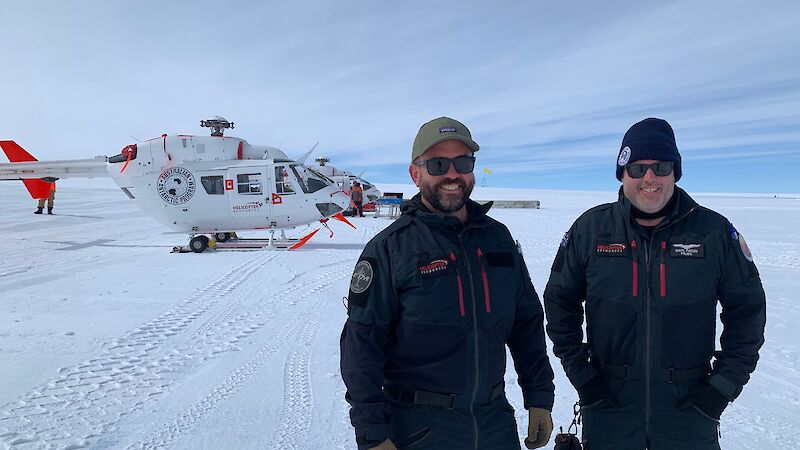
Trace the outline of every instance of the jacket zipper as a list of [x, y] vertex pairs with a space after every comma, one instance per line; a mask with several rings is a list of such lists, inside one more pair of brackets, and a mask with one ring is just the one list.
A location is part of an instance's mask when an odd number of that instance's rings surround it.
[[[470, 403], [470, 414], [472, 418], [475, 441], [475, 450], [479, 450], [478, 445], [478, 429], [477, 418], [474, 412], [474, 407], [476, 399], [480, 373], [479, 364], [479, 344], [478, 340], [477, 309], [477, 299], [475, 293], [475, 286], [469, 261], [469, 258], [465, 256], [465, 263], [469, 279], [470, 291], [472, 300], [474, 347], [474, 361], [475, 379], [473, 388], [472, 399]], [[459, 238], [462, 254], [467, 255], [466, 249], [463, 242], [461, 234], [459, 234]]]
[[483, 255], [482, 251], [479, 247], [477, 250], [477, 255], [480, 268], [483, 284], [485, 305], [485, 309], [486, 313], [491, 313], [491, 304], [489, 286], [487, 273], [483, 261]]
[[632, 264], [632, 293], [633, 297], [638, 297], [638, 258], [637, 245], [636, 240], [631, 241], [632, 257], [633, 259]]
[[648, 439], [650, 435], [649, 432], [651, 401], [651, 375], [650, 370], [651, 360], [651, 334], [650, 325], [651, 307], [650, 276], [651, 272], [650, 263], [650, 256], [651, 240], [645, 248], [646, 250], [645, 256], [646, 270], [646, 343], [645, 354], [645, 388], [646, 392], [645, 403], [645, 432]]
[[660, 295], [662, 298], [666, 297], [666, 282], [665, 278], [666, 278], [665, 274], [666, 270], [665, 258], [666, 250], [666, 241], [661, 241], [660, 266]]
[[[646, 392], [645, 407], [645, 435], [648, 440], [650, 436], [649, 428], [650, 420], [651, 387], [650, 352], [651, 345], [650, 320], [651, 315], [650, 310], [651, 294], [650, 287], [650, 275], [651, 271], [650, 262], [650, 250], [653, 239], [645, 245], [646, 282], [646, 337], [645, 360], [645, 388]], [[695, 206], [684, 214], [668, 224], [670, 226], [683, 219], [689, 216], [697, 207]], [[653, 232], [653, 238], [655, 233], [660, 230], [657, 225]], [[666, 248], [666, 243], [662, 240], [662, 250]], [[665, 294], [665, 279], [662, 278], [664, 292]], [[664, 256], [664, 252], [662, 252], [662, 259]]]
[[453, 264], [456, 275], [457, 284], [458, 292], [459, 308], [460, 316], [463, 317], [465, 316], [465, 307], [464, 303], [463, 290], [462, 279], [459, 273], [456, 263], [456, 258], [455, 253], [451, 250], [450, 259]]

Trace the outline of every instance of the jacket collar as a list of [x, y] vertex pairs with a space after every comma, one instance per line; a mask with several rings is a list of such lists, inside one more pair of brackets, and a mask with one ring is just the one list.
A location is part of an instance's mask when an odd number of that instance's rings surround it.
[[443, 216], [434, 213], [427, 208], [421, 199], [421, 193], [417, 193], [414, 197], [404, 202], [401, 206], [401, 211], [402, 215], [409, 215], [419, 219], [431, 226], [445, 226], [457, 229], [462, 229], [487, 226], [493, 222], [493, 219], [486, 215], [492, 206], [493, 202], [489, 202], [485, 204], [480, 204], [468, 198], [466, 205], [468, 213], [468, 217], [467, 222], [463, 223], [455, 216]]
[[[678, 186], [675, 186], [675, 194], [677, 197], [672, 208], [667, 214], [666, 219], [658, 227], [662, 227], [684, 216], [699, 206], [699, 205], [691, 196]], [[624, 215], [628, 222], [632, 224], [631, 209], [632, 204], [629, 199], [624, 196], [623, 189], [621, 186], [618, 193], [618, 204], [622, 209]]]

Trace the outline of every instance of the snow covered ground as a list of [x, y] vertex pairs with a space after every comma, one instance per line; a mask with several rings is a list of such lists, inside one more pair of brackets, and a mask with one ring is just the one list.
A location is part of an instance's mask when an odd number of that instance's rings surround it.
[[[54, 216], [33, 216], [34, 206], [20, 182], [0, 183], [0, 424], [0, 448], [29, 449], [60, 448], [155, 448], [350, 449], [355, 447], [338, 366], [338, 340], [347, 313], [342, 303], [354, 263], [366, 241], [389, 223], [387, 219], [355, 218], [356, 231], [335, 222], [333, 240], [321, 232], [299, 252], [222, 252], [199, 254], [170, 254], [171, 246], [186, 243], [185, 236], [172, 234], [144, 214], [117, 189], [92, 189], [60, 182]], [[800, 448], [800, 310], [797, 303], [800, 281], [800, 201], [795, 199], [702, 195], [696, 200], [725, 214], [747, 238], [761, 272], [768, 299], [767, 339], [756, 373], [740, 398], [725, 412], [721, 428], [723, 449]], [[474, 199], [540, 199], [541, 210], [494, 210], [490, 215], [506, 223], [522, 245], [538, 291], [542, 292], [558, 242], [573, 220], [586, 208], [615, 198], [615, 193], [524, 191], [476, 188]], [[556, 426], [569, 424], [575, 394], [554, 357], [557, 395], [554, 416]], [[513, 372], [507, 374], [508, 391], [522, 432], [527, 424]], [[413, 192], [413, 186], [380, 186], [385, 190]]]

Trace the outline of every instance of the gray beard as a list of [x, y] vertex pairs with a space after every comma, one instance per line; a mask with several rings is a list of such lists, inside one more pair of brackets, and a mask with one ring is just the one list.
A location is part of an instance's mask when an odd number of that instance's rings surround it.
[[[468, 186], [462, 180], [443, 180], [431, 188], [429, 185], [422, 185], [420, 188], [421, 195], [432, 207], [441, 212], [448, 213], [455, 213], [463, 208], [473, 189], [474, 185]], [[461, 185], [463, 189], [463, 195], [453, 199], [445, 199], [439, 193], [439, 186], [448, 183], [455, 183]]]

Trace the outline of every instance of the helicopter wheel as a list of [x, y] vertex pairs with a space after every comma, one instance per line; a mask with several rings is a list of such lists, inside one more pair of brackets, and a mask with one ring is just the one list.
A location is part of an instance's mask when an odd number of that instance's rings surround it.
[[225, 242], [229, 240], [231, 236], [230, 237], [230, 233], [226, 232], [217, 232], [219, 233], [214, 233], [214, 239], [218, 242]]
[[209, 240], [207, 236], [200, 235], [192, 238], [189, 242], [189, 246], [193, 252], [197, 253], [201, 253], [207, 249]]

